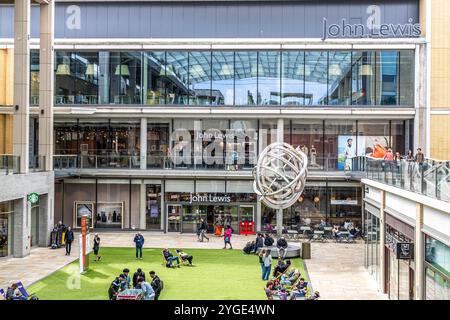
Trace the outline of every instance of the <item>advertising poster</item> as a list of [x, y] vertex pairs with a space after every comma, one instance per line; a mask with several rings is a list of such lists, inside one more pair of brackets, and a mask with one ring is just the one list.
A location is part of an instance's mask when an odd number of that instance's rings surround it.
[[122, 228], [123, 216], [123, 202], [113, 203], [109, 203], [99, 202], [98, 205], [96, 217], [95, 222], [95, 228]]
[[81, 219], [83, 216], [87, 217], [87, 225], [91, 228], [93, 228], [93, 210], [94, 206], [93, 202], [75, 202], [75, 216], [76, 228], [81, 228]]
[[383, 159], [385, 155], [386, 151], [389, 146], [389, 136], [354, 136], [342, 135], [338, 137], [338, 170], [352, 170], [352, 159], [357, 156], [366, 156], [379, 159]]

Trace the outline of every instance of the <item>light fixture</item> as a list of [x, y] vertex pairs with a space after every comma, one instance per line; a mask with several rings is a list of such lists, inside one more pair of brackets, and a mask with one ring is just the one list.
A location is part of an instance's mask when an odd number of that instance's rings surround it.
[[332, 64], [331, 66], [330, 64], [329, 70], [329, 74], [333, 76], [338, 76], [342, 75], [342, 70], [339, 64]]
[[95, 68], [94, 64], [90, 63], [89, 65], [88, 63], [86, 70], [85, 75], [93, 76], [95, 73]]
[[56, 75], [70, 75], [70, 69], [69, 65], [63, 62], [64, 63], [59, 64], [57, 67]]
[[362, 67], [362, 75], [365, 76], [372, 76], [373, 74], [372, 66], [367, 64], [363, 64]]
[[115, 72], [115, 75], [128, 76], [130, 75], [130, 73], [128, 65], [124, 64], [119, 64], [121, 65], [117, 65]]

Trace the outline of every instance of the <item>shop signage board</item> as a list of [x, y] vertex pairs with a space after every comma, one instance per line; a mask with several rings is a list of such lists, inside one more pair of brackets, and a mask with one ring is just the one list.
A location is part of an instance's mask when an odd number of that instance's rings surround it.
[[36, 204], [39, 200], [39, 195], [36, 193], [34, 192], [27, 195], [27, 200], [32, 204]]
[[398, 242], [396, 248], [396, 253], [397, 259], [408, 260], [413, 259], [414, 255], [414, 244], [412, 243], [402, 243]]
[[358, 200], [340, 200], [332, 199], [331, 201], [331, 205], [351, 205], [355, 206], [358, 205]]
[[231, 202], [231, 198], [229, 195], [225, 194], [212, 194], [208, 193], [206, 194], [190, 193], [190, 203], [229, 203]]

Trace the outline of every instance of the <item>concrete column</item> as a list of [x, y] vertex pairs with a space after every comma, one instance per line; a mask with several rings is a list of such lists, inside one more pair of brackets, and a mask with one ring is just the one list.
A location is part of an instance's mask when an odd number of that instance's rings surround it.
[[30, 244], [31, 237], [31, 206], [27, 201], [26, 197], [14, 200], [14, 225], [13, 254], [14, 258], [21, 258], [30, 255], [31, 243]]
[[146, 186], [143, 179], [142, 181], [141, 179], [140, 190], [140, 218], [139, 229], [144, 230], [146, 229]]
[[261, 197], [257, 195], [256, 215], [256, 231], [260, 232], [262, 229], [262, 204]]
[[417, 148], [421, 148], [427, 157], [429, 156], [429, 104], [428, 106], [429, 97], [427, 97], [427, 48], [423, 45], [416, 45], [415, 56], [415, 98], [414, 100], [416, 112], [414, 120], [414, 153]]
[[54, 200], [53, 189], [52, 192], [48, 194], [41, 195], [39, 201], [39, 228], [38, 226], [39, 234], [39, 247], [48, 247], [50, 244], [50, 235], [52, 228], [54, 224]]
[[[276, 138], [278, 143], [280, 143], [284, 142], [284, 119], [278, 119], [277, 124], [277, 133]], [[277, 235], [280, 236], [282, 235], [283, 225], [283, 209], [277, 209], [277, 216], [276, 220], [277, 230]]]
[[29, 94], [30, 72], [30, 47], [29, 43], [30, 31], [30, 0], [16, 0], [14, 14], [14, 95], [13, 102], [15, 106], [13, 124], [13, 154], [20, 157], [20, 173], [28, 173], [29, 169]]
[[415, 270], [414, 274], [415, 294], [415, 300], [424, 300], [424, 262], [425, 258], [424, 253], [424, 237], [422, 233], [423, 221], [423, 204], [416, 203], [416, 214], [415, 237], [414, 251]]
[[379, 287], [382, 292], [385, 293], [385, 277], [389, 275], [385, 275], [385, 259], [386, 261], [385, 252], [385, 228], [386, 230], [385, 221], [385, 211], [384, 213], [385, 205], [385, 201], [386, 197], [385, 196], [386, 192], [382, 190], [381, 190], [380, 219], [380, 230], [379, 235], [380, 239], [379, 240], [380, 244], [379, 249], [380, 250], [379, 254], [380, 268]]
[[163, 230], [165, 234], [166, 233], [168, 228], [168, 213], [166, 209], [165, 200], [165, 180], [161, 180], [161, 224], [161, 230]]
[[140, 169], [142, 170], [146, 170], [147, 168], [147, 118], [143, 117], [145, 118], [141, 118], [140, 131]]
[[45, 171], [49, 171], [53, 170], [53, 116], [54, 94], [54, 20], [54, 0], [49, 0], [47, 4], [40, 4], [40, 72], [39, 95], [39, 153], [40, 159], [44, 163], [39, 163]]

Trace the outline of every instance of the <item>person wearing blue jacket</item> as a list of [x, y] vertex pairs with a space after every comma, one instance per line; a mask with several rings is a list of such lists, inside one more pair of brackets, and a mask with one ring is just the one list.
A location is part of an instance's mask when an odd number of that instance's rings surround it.
[[142, 250], [144, 243], [145, 240], [142, 234], [140, 232], [135, 235], [134, 240], [136, 248], [136, 259], [142, 259]]

